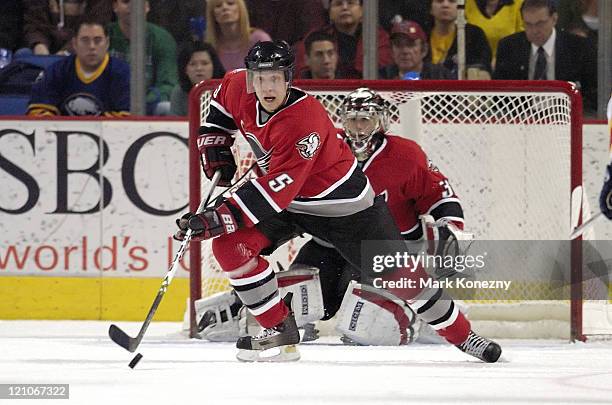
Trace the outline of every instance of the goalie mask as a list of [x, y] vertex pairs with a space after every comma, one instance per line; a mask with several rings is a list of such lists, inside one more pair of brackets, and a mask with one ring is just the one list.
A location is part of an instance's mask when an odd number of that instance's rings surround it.
[[282, 72], [288, 90], [291, 85], [295, 63], [295, 55], [286, 41], [275, 40], [277, 41], [265, 41], [256, 43], [249, 51], [244, 61], [247, 69], [247, 93], [255, 93], [254, 81], [262, 74], [273, 72]]
[[341, 107], [341, 118], [348, 142], [353, 152], [359, 161], [363, 161], [370, 157], [376, 146], [376, 137], [373, 136], [378, 133], [384, 134], [388, 126], [388, 109], [387, 102], [379, 95], [375, 92], [367, 88], [359, 88], [346, 96]]

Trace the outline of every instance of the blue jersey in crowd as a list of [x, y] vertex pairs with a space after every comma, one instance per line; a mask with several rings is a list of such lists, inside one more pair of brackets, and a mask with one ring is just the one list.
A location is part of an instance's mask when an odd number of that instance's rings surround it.
[[32, 87], [32, 94], [27, 113], [29, 115], [106, 116], [124, 116], [129, 114], [129, 106], [130, 94], [129, 85], [130, 73], [128, 64], [107, 54], [98, 69], [90, 75], [84, 73], [76, 56], [70, 56], [49, 66]]

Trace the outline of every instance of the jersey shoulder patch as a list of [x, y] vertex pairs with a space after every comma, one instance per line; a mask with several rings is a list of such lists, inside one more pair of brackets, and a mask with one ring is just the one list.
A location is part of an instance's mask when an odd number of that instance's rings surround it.
[[317, 132], [313, 132], [301, 139], [296, 143], [296, 147], [299, 153], [304, 159], [311, 160], [314, 156], [316, 152], [319, 148], [321, 143], [319, 134]]

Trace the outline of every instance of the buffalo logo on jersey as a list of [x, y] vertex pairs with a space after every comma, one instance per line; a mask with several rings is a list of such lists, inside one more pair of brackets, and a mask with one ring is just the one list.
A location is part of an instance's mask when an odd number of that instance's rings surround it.
[[94, 96], [87, 93], [77, 93], [67, 98], [63, 104], [62, 108], [69, 116], [100, 116], [103, 111], [103, 107], [99, 100]]
[[296, 147], [302, 157], [309, 160], [313, 158], [316, 152], [320, 146], [320, 138], [318, 133], [314, 132], [301, 139], [296, 143]]

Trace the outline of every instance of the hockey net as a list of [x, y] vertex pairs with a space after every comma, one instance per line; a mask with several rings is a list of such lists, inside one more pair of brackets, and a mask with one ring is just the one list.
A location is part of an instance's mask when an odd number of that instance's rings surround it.
[[[375, 89], [390, 103], [390, 133], [410, 138], [418, 142], [430, 158], [450, 180], [463, 205], [466, 219], [466, 230], [475, 234], [478, 240], [502, 241], [565, 241], [566, 252], [560, 259], [570, 261], [571, 273], [561, 289], [542, 282], [516, 283], [512, 300], [495, 290], [482, 292], [465, 301], [469, 317], [486, 336], [519, 337], [569, 337], [582, 340], [585, 333], [599, 334], [609, 325], [612, 314], [606, 301], [597, 304], [597, 325], [590, 331], [584, 329], [582, 258], [580, 241], [568, 242], [570, 231], [580, 219], [582, 171], [582, 105], [577, 91], [570, 84], [559, 82], [447, 81], [339, 81], [299, 81], [294, 84], [315, 96], [325, 107], [336, 126], [340, 127], [339, 107], [349, 91], [365, 86]], [[191, 301], [229, 289], [229, 285], [213, 255], [209, 243], [193, 244], [190, 251]], [[199, 127], [207, 115], [212, 92], [219, 82], [211, 81], [197, 86], [190, 94], [190, 143], [195, 139]], [[517, 249], [513, 272], [553, 272], [555, 267], [518, 242], [512, 249]], [[196, 147], [190, 146], [190, 206], [196, 207], [209, 182], [200, 176], [201, 170]], [[238, 134], [234, 149], [240, 177], [256, 162], [246, 141]], [[287, 267], [304, 241], [295, 240], [278, 249], [270, 259]], [[190, 309], [192, 334], [195, 327], [193, 308]], [[521, 290], [528, 297], [539, 297], [521, 299]]]

